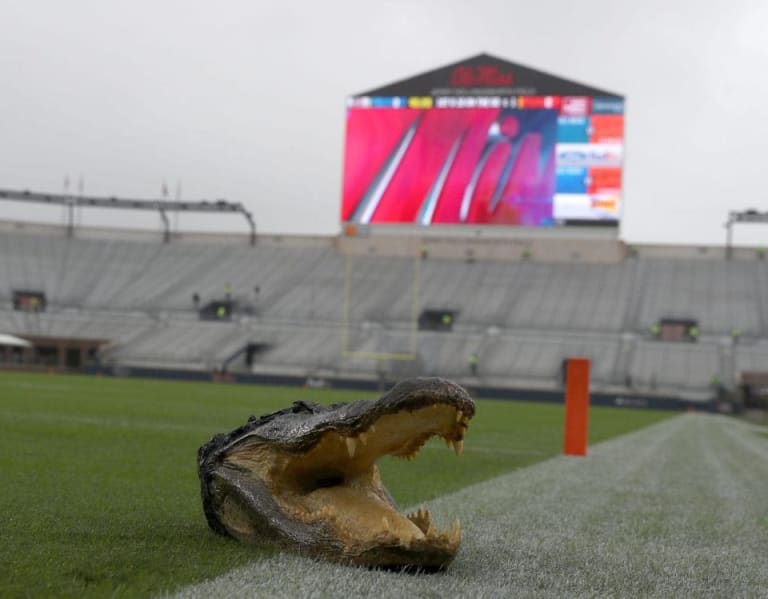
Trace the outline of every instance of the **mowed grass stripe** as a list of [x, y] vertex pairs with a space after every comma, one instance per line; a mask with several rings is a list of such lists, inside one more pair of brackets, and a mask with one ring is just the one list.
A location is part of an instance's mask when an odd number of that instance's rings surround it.
[[[2, 373], [0, 380], [0, 596], [146, 596], [219, 575], [239, 565], [269, 555], [269, 551], [246, 546], [210, 533], [202, 516], [196, 467], [196, 449], [213, 435], [239, 426], [252, 414], [261, 414], [285, 407], [298, 399], [323, 403], [359, 399], [367, 394], [354, 392], [68, 376]], [[562, 440], [562, 407], [556, 405], [482, 401], [470, 429], [464, 457], [457, 458], [439, 442], [430, 443], [413, 463], [387, 458], [380, 462], [383, 479], [401, 505], [414, 505], [559, 453]], [[666, 413], [595, 408], [592, 414], [590, 437], [595, 441], [633, 430], [667, 417]]]
[[768, 582], [768, 442], [751, 427], [731, 418], [688, 414], [593, 447], [588, 458], [559, 457], [495, 478], [433, 501], [428, 506], [444, 524], [460, 514], [463, 524], [462, 549], [447, 573], [436, 575], [407, 575], [338, 566], [282, 553], [263, 559], [214, 580], [181, 590], [174, 597], [188, 599], [213, 596], [240, 597], [476, 597], [765, 597]]

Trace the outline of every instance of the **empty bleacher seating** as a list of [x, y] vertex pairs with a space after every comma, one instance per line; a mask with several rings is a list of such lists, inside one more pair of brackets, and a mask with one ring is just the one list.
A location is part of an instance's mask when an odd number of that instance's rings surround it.
[[[636, 389], [706, 390], [713, 376], [768, 363], [765, 338], [768, 333], [768, 265], [765, 261], [643, 257], [619, 263], [503, 261], [340, 254], [331, 239], [296, 242], [274, 238], [255, 247], [213, 242], [149, 243], [119, 238], [70, 238], [55, 229], [49, 232], [0, 231], [0, 328], [5, 333], [109, 339], [104, 355], [113, 362], [210, 369], [247, 343], [266, 342], [269, 348], [256, 356], [254, 371], [312, 372], [322, 368], [333, 372], [376, 376], [383, 362], [410, 361], [424, 374], [459, 377], [470, 376], [467, 358], [477, 352], [479, 377], [502, 384], [558, 385], [561, 360], [574, 354], [591, 357], [593, 383], [605, 386], [630, 384]], [[648, 327], [662, 317], [692, 318], [698, 321], [703, 336], [694, 347], [649, 340]], [[238, 308], [229, 322], [199, 322], [192, 299], [196, 293], [202, 305], [229, 295]], [[13, 289], [34, 289], [46, 294], [47, 310], [38, 314], [14, 313], [12, 306]], [[419, 314], [429, 306], [454, 311], [449, 332], [415, 331]], [[735, 330], [739, 336], [731, 354], [723, 356], [722, 343]]]

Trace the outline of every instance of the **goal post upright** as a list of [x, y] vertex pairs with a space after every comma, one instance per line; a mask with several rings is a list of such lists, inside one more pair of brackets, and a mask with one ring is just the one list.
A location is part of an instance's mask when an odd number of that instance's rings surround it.
[[568, 358], [566, 365], [564, 446], [563, 454], [573, 456], [586, 456], [588, 443], [588, 427], [590, 396], [589, 388], [590, 368], [590, 359], [581, 357]]
[[415, 257], [413, 263], [413, 278], [411, 286], [411, 295], [409, 339], [409, 346], [406, 351], [398, 352], [357, 351], [350, 349], [350, 329], [352, 325], [352, 320], [350, 314], [352, 306], [352, 278], [354, 257], [347, 253], [345, 265], [343, 311], [342, 357], [375, 360], [380, 362], [385, 361], [412, 361], [417, 358], [418, 342], [418, 318], [420, 307], [421, 283], [421, 257]]

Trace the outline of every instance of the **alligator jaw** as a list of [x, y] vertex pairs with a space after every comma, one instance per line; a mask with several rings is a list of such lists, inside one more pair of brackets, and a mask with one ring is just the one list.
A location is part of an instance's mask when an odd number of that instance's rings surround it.
[[446, 530], [438, 531], [428, 511], [421, 509], [409, 515], [400, 513], [380, 478], [376, 460], [387, 454], [411, 461], [429, 438], [439, 436], [460, 456], [467, 427], [475, 406], [461, 388], [450, 383], [449, 393], [407, 395], [407, 399], [386, 402], [383, 409], [362, 413], [362, 417], [346, 418], [349, 412], [359, 412], [354, 403], [340, 407], [343, 413], [337, 426], [315, 426], [303, 436], [313, 438], [310, 444], [295, 442], [287, 438], [282, 443], [268, 442], [259, 435], [244, 434], [222, 452], [213, 479], [216, 518], [227, 533], [245, 542], [262, 543], [266, 539], [334, 560], [374, 566], [440, 569], [449, 564], [458, 550], [461, 534], [458, 519]]

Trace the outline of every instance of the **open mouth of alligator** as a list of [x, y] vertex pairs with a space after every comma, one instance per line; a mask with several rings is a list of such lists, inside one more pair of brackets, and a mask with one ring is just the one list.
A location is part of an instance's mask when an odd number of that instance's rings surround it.
[[[463, 388], [443, 379], [416, 379], [400, 384], [378, 401], [363, 401], [326, 407], [299, 402], [289, 409], [255, 420], [225, 438], [217, 437], [201, 449], [201, 477], [206, 514], [213, 529], [250, 543], [270, 541], [334, 560], [375, 566], [432, 569], [444, 568], [456, 555], [461, 535], [458, 518], [448, 529], [438, 530], [429, 512], [421, 508], [412, 514], [401, 513], [382, 482], [376, 462], [387, 454], [411, 461], [430, 438], [439, 437], [460, 456], [469, 421], [474, 414], [474, 403]], [[210, 452], [206, 468], [202, 453], [218, 439], [220, 447]]]

